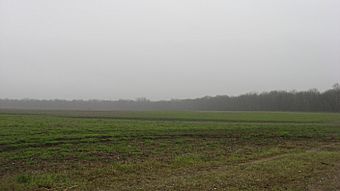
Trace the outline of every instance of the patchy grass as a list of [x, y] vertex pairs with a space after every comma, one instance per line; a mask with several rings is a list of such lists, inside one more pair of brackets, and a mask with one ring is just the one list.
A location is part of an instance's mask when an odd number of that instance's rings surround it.
[[339, 189], [340, 155], [340, 114], [328, 113], [296, 113], [236, 112], [115, 112], [9, 111], [1, 111], [0, 119], [0, 190], [197, 190], [335, 190]]

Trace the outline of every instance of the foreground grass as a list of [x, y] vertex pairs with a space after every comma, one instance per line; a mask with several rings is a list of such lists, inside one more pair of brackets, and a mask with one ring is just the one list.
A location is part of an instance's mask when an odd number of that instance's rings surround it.
[[340, 115], [328, 113], [265, 113], [181, 112], [33, 112], [5, 111], [0, 116], [0, 190], [196, 190], [339, 190], [340, 160]]

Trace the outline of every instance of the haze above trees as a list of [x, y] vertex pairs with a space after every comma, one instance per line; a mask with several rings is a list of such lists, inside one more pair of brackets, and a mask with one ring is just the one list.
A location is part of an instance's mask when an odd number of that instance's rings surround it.
[[317, 89], [313, 89], [306, 91], [275, 91], [259, 93], [249, 93], [237, 96], [230, 96], [224, 95], [211, 97], [209, 96], [193, 99], [183, 99], [163, 101], [151, 101], [145, 98], [138, 98], [135, 100], [119, 100], [115, 101], [101, 100], [74, 100], [70, 101], [66, 100], [46, 100], [24, 99], [20, 100], [10, 99], [0, 99], [0, 109], [23, 109], [46, 110], [170, 110], [215, 111], [299, 111], [322, 112], [340, 112], [340, 84], [335, 84], [332, 89], [320, 93]]

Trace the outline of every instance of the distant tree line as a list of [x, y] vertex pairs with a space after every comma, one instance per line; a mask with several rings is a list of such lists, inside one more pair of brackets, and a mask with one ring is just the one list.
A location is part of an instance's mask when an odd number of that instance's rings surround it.
[[322, 92], [315, 89], [304, 91], [273, 91], [261, 93], [250, 93], [237, 96], [229, 96], [225, 95], [212, 97], [209, 96], [195, 99], [185, 99], [162, 101], [150, 101], [144, 98], [140, 98], [135, 100], [119, 100], [115, 101], [99, 100], [74, 100], [70, 101], [66, 100], [46, 100], [24, 99], [19, 100], [15, 99], [0, 99], [0, 109], [21, 109], [44, 110], [191, 110], [214, 111], [299, 111], [322, 112], [340, 112], [340, 84], [335, 84], [332, 89]]

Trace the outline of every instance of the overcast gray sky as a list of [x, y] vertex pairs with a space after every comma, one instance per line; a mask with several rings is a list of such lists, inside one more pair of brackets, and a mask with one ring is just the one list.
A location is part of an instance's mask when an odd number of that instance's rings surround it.
[[327, 89], [340, 80], [340, 0], [334, 0], [114, 0], [0, 0], [0, 98], [77, 99], [110, 99], [146, 97], [154, 100], [176, 98], [191, 98], [209, 95], [234, 95], [254, 91], [260, 92], [274, 89], [293, 90], [305, 90], [310, 88]]

